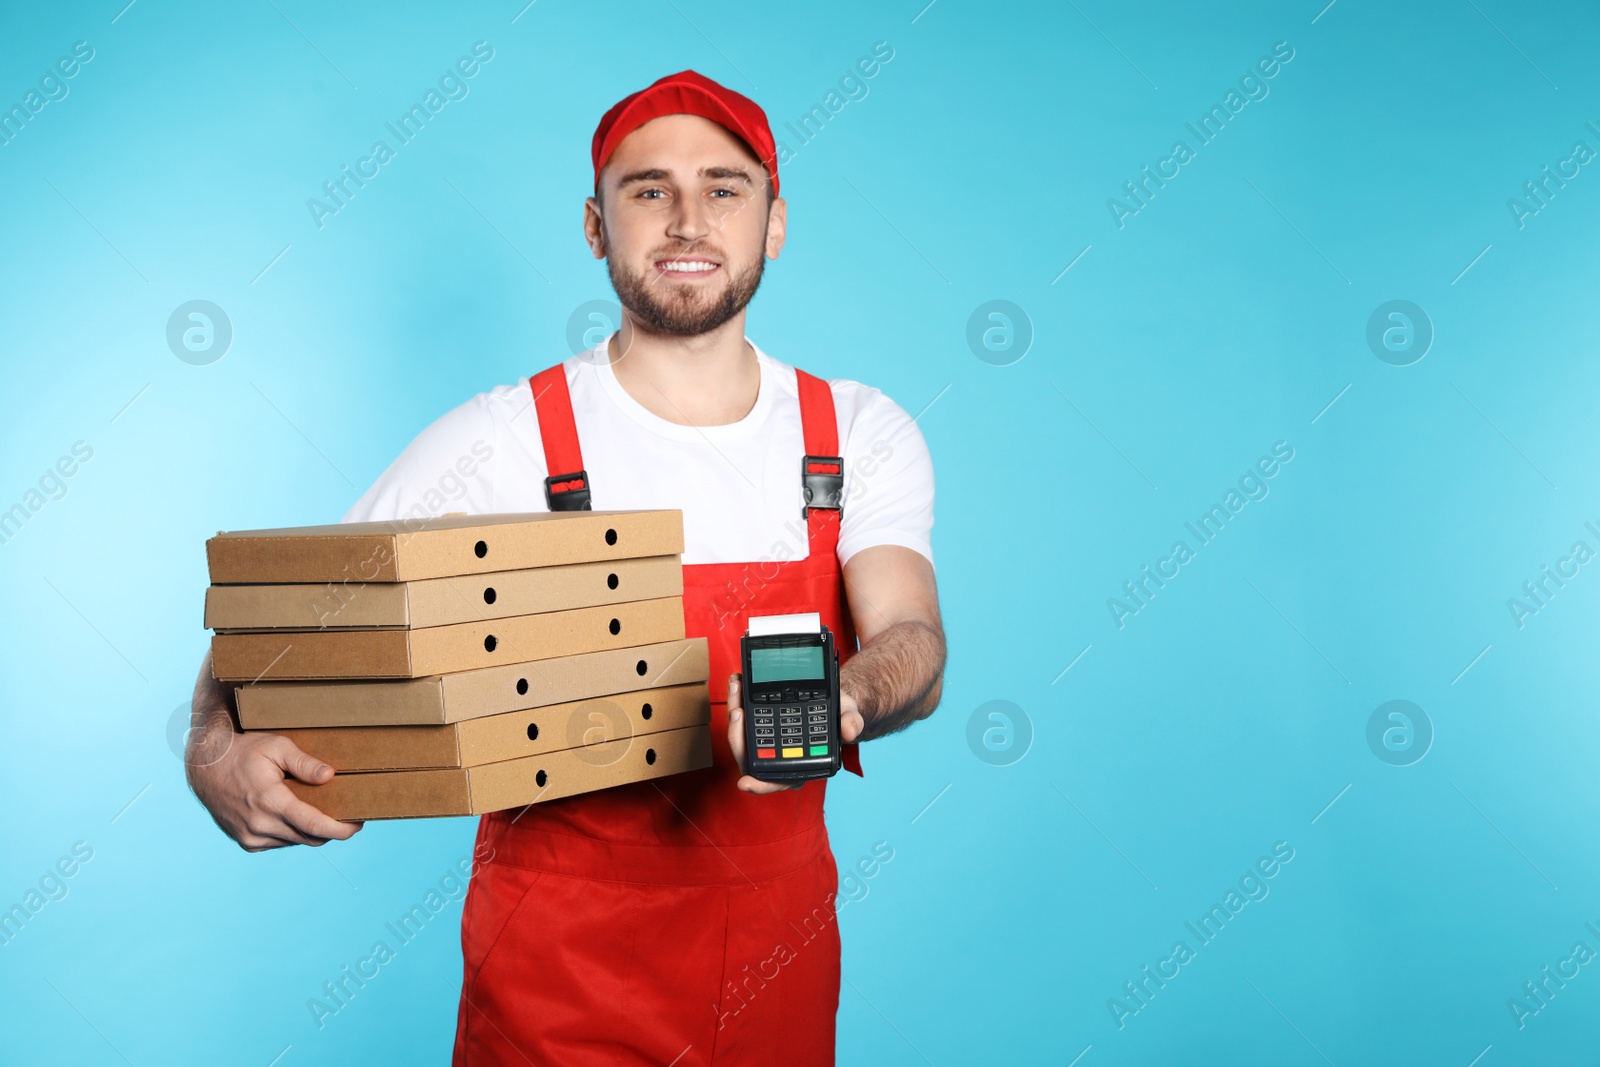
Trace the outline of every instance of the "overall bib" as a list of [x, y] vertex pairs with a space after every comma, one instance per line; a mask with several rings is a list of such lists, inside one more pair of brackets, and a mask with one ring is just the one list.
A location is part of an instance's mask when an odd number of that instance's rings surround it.
[[[470, 883], [462, 919], [464, 974], [454, 1058], [455, 1065], [532, 1064], [536, 1067], [768, 1065], [778, 1067], [833, 1064], [841, 950], [833, 907], [838, 877], [823, 818], [825, 780], [765, 796], [737, 790], [738, 770], [727, 743], [727, 680], [739, 667], [739, 641], [750, 615], [816, 611], [835, 635], [841, 663], [856, 649], [837, 554], [842, 476], [833, 398], [827, 382], [797, 370], [805, 456], [796, 458], [808, 502], [803, 519], [809, 551], [805, 559], [683, 566], [686, 633], [707, 638], [710, 657], [712, 767], [483, 816], [475, 855], [483, 857]], [[548, 468], [546, 495], [553, 511], [587, 508], [590, 498], [563, 364], [530, 379]], [[856, 744], [842, 751], [845, 767], [861, 775]]]

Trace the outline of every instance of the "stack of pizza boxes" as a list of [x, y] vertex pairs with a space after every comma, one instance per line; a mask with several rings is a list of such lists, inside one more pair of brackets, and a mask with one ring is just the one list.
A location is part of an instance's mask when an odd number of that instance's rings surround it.
[[582, 512], [435, 518], [221, 533], [207, 542], [210, 579], [205, 613], [217, 679], [236, 685], [240, 726], [285, 735], [338, 772], [323, 786], [290, 781], [295, 794], [336, 818], [349, 820], [479, 814], [710, 766], [709, 655], [704, 638], [684, 639], [681, 511]]

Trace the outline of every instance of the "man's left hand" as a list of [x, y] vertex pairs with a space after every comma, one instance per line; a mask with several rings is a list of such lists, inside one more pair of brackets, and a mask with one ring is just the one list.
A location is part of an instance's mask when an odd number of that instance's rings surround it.
[[[761, 781], [749, 775], [743, 721], [742, 694], [742, 677], [737, 672], [729, 677], [727, 707], [728, 729], [728, 742], [741, 774], [737, 784], [740, 790], [755, 794], [765, 794], [800, 788], [806, 783], [785, 783]], [[841, 704], [840, 731], [844, 743], [854, 742], [864, 730], [864, 719], [855, 696], [841, 690]]]

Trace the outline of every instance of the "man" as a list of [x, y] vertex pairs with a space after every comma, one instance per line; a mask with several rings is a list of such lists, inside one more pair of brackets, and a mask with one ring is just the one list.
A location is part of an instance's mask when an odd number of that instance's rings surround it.
[[[424, 430], [351, 510], [347, 522], [463, 511], [471, 513], [672, 508], [684, 511], [685, 626], [711, 647], [714, 761], [712, 768], [484, 816], [463, 921], [464, 978], [455, 1055], [457, 1064], [832, 1064], [840, 946], [833, 905], [838, 878], [823, 819], [824, 781], [778, 786], [746, 776], [737, 649], [749, 615], [817, 611], [840, 639], [843, 739], [852, 743], [885, 735], [931, 713], [940, 698], [945, 651], [929, 544], [933, 490], [932, 466], [916, 424], [879, 392], [849, 380], [825, 382], [767, 356], [744, 336], [745, 309], [786, 237], [776, 153], [765, 115], [752, 101], [688, 70], [623, 99], [603, 117], [592, 143], [596, 194], [585, 202], [584, 232], [593, 256], [604, 259], [624, 312], [620, 329], [589, 352], [467, 402]], [[348, 838], [359, 826], [334, 821], [290, 795], [283, 777], [324, 783], [333, 773], [280, 736], [233, 736], [227, 696], [206, 667], [197, 685], [194, 745], [190, 782], [219, 825], [248, 850]], [[839, 456], [845, 477], [842, 509], [804, 501], [803, 456]], [[846, 765], [861, 772], [851, 743]]]

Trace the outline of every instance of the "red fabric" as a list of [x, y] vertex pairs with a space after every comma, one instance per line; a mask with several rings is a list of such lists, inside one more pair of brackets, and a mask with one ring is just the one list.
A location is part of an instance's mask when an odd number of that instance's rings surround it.
[[[797, 384], [802, 420], [803, 444], [806, 456], [834, 456], [839, 454], [836, 417], [831, 389], [826, 381], [797, 369]], [[817, 590], [812, 594], [841, 620], [839, 627], [827, 622], [834, 634], [842, 665], [856, 649], [857, 640], [846, 601], [842, 573], [831, 591]], [[807, 509], [809, 539], [814, 555], [819, 544], [827, 544], [834, 571], [838, 571], [836, 553], [841, 514], [837, 509]], [[843, 767], [859, 776], [864, 776], [860, 763], [858, 743], [841, 745], [841, 756]], [[838, 468], [825, 464], [812, 464], [820, 473], [839, 473]], [[822, 610], [799, 608], [794, 610]]]
[[[834, 411], [831, 389], [826, 381], [797, 369], [797, 385], [802, 417], [802, 426], [805, 454], [818, 457], [839, 455], [836, 417]], [[813, 417], [806, 417], [809, 411]], [[821, 417], [825, 411], [827, 418]]]
[[597, 189], [600, 172], [617, 146], [627, 135], [653, 119], [674, 114], [691, 114], [706, 118], [721, 125], [743, 140], [761, 162], [771, 178], [774, 196], [778, 196], [779, 184], [776, 148], [765, 111], [753, 101], [692, 70], [687, 70], [662, 78], [646, 88], [627, 96], [605, 113], [592, 138], [592, 159]]
[[[838, 511], [817, 509], [805, 519], [806, 559], [684, 566], [686, 633], [706, 637], [710, 648], [713, 764], [710, 768], [487, 815], [480, 821], [477, 856], [486, 856], [471, 880], [463, 916], [464, 977], [454, 1062], [458, 1066], [502, 1064], [710, 1067], [751, 1064], [802, 1067], [832, 1064], [840, 972], [836, 914], [837, 872], [823, 816], [826, 780], [762, 797], [743, 793], [727, 739], [726, 682], [738, 668], [739, 639], [751, 614], [817, 611], [833, 632], [843, 662], [856, 648], [837, 559]], [[583, 466], [562, 366], [534, 377], [561, 384], [536, 395], [563, 400], [566, 412], [538, 410], [548, 463]], [[836, 454], [837, 431], [831, 392], [825, 382], [798, 371], [805, 447], [814, 454]], [[847, 745], [845, 763], [861, 774], [855, 745]]]
[[[530, 385], [550, 476], [576, 473], [583, 469], [564, 365], [558, 364], [530, 377]], [[563, 486], [571, 483], [556, 483]], [[582, 488], [581, 482], [575, 487]]]

